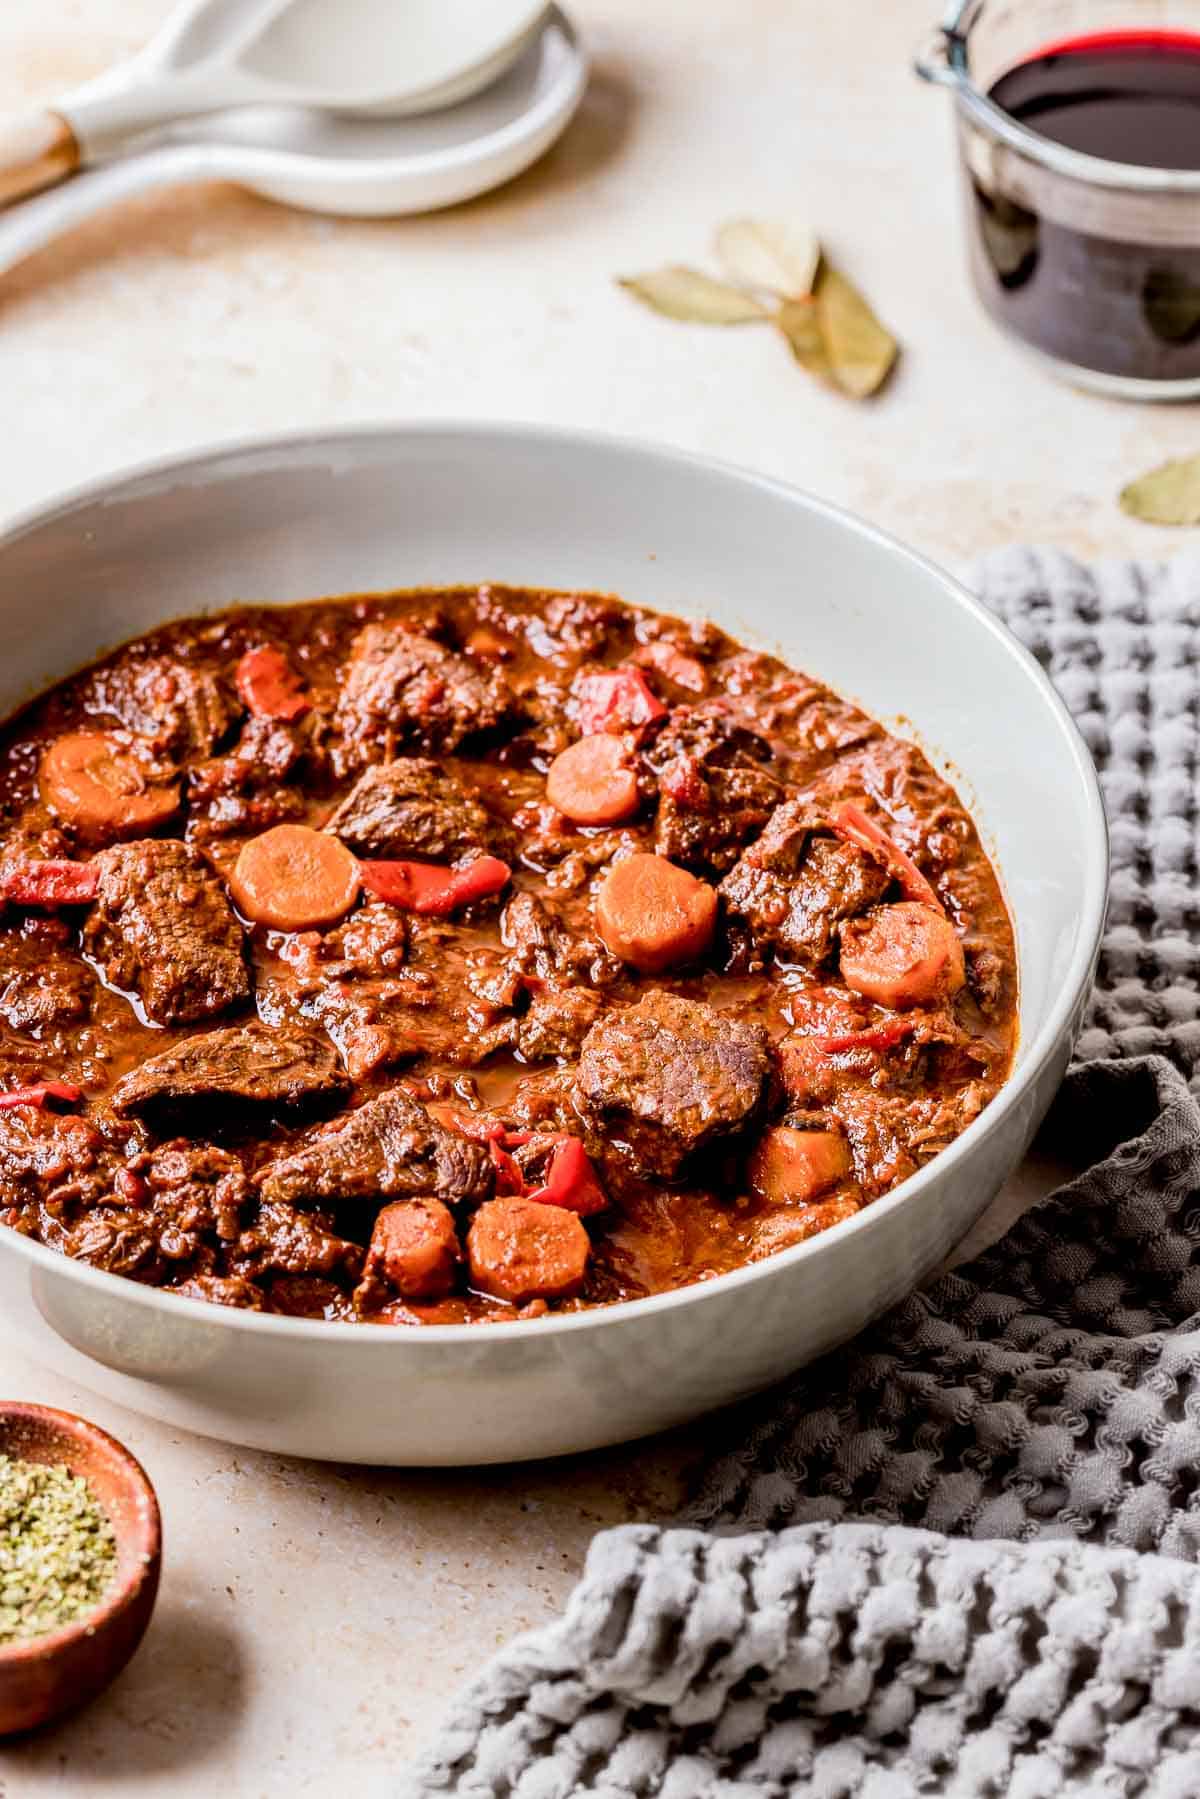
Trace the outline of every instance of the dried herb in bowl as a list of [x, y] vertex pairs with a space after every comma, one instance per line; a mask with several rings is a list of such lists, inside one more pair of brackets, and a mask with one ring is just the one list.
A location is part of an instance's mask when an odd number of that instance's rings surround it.
[[84, 1478], [72, 1474], [64, 1464], [46, 1465], [0, 1455], [0, 1646], [36, 1637], [82, 1620], [102, 1602], [117, 1569], [117, 1545], [114, 1527]]

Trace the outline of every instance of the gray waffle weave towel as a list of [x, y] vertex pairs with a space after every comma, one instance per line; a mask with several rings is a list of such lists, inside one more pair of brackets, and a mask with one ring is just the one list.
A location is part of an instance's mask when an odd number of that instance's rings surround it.
[[1196, 765], [1200, 732], [1200, 562], [1084, 567], [1059, 554], [1016, 550], [991, 558], [976, 575], [981, 592], [1046, 666], [1080, 723], [1100, 770], [1113, 829], [1113, 894], [1097, 990], [1074, 1066], [1048, 1126], [1086, 1170], [1024, 1219], [991, 1251], [910, 1299], [854, 1343], [713, 1429], [724, 1442], [682, 1527], [633, 1526], [600, 1535], [562, 1621], [512, 1642], [461, 1700], [403, 1794], [481, 1799], [784, 1799], [905, 1799], [905, 1795], [1197, 1799], [1200, 1794], [1200, 1103], [1200, 964]]

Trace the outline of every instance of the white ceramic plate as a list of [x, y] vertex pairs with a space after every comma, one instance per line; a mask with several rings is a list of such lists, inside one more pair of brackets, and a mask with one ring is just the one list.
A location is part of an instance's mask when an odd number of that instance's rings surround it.
[[921, 741], [973, 810], [999, 866], [1018, 929], [1022, 1040], [1014, 1075], [1000, 1096], [951, 1147], [895, 1192], [813, 1241], [714, 1281], [622, 1306], [510, 1325], [393, 1330], [264, 1316], [180, 1300], [75, 1263], [0, 1227], [0, 1320], [46, 1363], [119, 1402], [187, 1429], [286, 1452], [383, 1464], [440, 1464], [511, 1460], [580, 1450], [662, 1429], [756, 1390], [848, 1337], [915, 1286], [969, 1229], [1021, 1157], [1062, 1075], [1094, 966], [1106, 895], [1107, 839], [1094, 769], [1079, 736], [1042, 672], [1015, 640], [948, 575], [861, 522], [776, 482], [662, 449], [539, 428], [431, 424], [233, 447], [99, 484], [18, 523], [0, 541], [0, 600], [8, 649], [0, 675], [3, 712], [105, 648], [172, 615], [244, 600], [288, 600], [347, 591], [484, 580], [614, 590], [632, 602], [712, 618], [748, 643], [775, 650]]

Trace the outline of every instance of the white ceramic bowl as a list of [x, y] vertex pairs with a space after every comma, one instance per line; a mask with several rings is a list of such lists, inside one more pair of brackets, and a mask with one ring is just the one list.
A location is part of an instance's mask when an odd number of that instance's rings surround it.
[[98, 484], [20, 522], [0, 541], [0, 597], [7, 649], [0, 680], [3, 711], [109, 646], [172, 615], [244, 601], [476, 580], [604, 589], [671, 612], [711, 616], [743, 640], [778, 651], [903, 731], [915, 732], [971, 808], [998, 863], [1019, 934], [1022, 1039], [1013, 1079], [977, 1122], [923, 1171], [850, 1221], [775, 1258], [675, 1293], [573, 1316], [500, 1326], [403, 1329], [313, 1323], [187, 1302], [83, 1266], [0, 1227], [0, 1318], [43, 1362], [134, 1409], [221, 1439], [310, 1456], [397, 1465], [505, 1461], [583, 1450], [662, 1429], [754, 1392], [846, 1338], [918, 1284], [967, 1231], [1020, 1159], [1063, 1073], [1093, 969], [1106, 894], [1107, 843], [1098, 785], [1085, 747], [1040, 669], [1007, 632], [949, 576], [869, 527], [779, 483], [666, 450], [538, 428], [438, 425], [378, 429], [233, 447]]

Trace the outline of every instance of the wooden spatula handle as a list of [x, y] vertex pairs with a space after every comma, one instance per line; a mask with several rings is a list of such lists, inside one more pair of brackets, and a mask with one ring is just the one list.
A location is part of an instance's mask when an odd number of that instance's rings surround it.
[[0, 207], [52, 185], [74, 172], [80, 161], [79, 144], [67, 120], [53, 111], [36, 109], [24, 113], [0, 115]]

